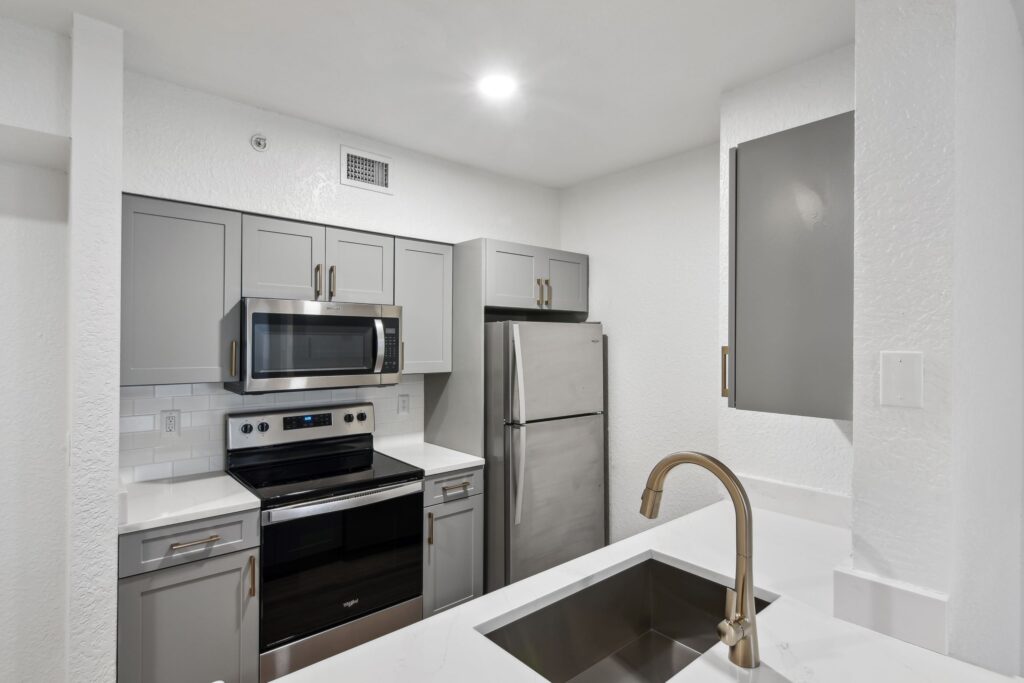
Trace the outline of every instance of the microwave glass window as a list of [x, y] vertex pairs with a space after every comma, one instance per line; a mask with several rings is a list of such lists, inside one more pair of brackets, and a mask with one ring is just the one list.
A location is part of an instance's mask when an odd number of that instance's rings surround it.
[[371, 372], [374, 364], [375, 344], [373, 319], [335, 316], [316, 316], [255, 313], [252, 319], [252, 374], [253, 378], [292, 377], [338, 374], [357, 374]]

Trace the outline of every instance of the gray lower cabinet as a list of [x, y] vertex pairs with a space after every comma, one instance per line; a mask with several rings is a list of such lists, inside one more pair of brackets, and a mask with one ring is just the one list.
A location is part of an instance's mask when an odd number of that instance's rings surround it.
[[117, 679], [119, 683], [246, 683], [259, 681], [259, 600], [256, 570], [259, 566], [259, 549], [253, 548], [121, 579], [118, 588], [118, 622]]
[[122, 215], [122, 294], [121, 385], [133, 385], [229, 381], [233, 353], [240, 329], [236, 313], [241, 281], [241, 213], [129, 195], [124, 195]]
[[587, 312], [588, 306], [589, 258], [583, 254], [488, 239], [485, 243], [485, 305], [489, 307], [574, 312]]
[[403, 307], [404, 374], [451, 372], [452, 367], [452, 309], [453, 249], [451, 245], [400, 239], [395, 239], [395, 304]]
[[484, 495], [478, 494], [456, 498], [424, 508], [424, 558], [423, 606], [425, 618], [470, 600], [483, 594]]
[[331, 301], [393, 305], [394, 299], [395, 237], [368, 233], [332, 227], [326, 227], [326, 256], [327, 300]]
[[324, 278], [325, 226], [250, 215], [244, 215], [242, 249], [242, 296], [249, 297], [314, 300], [325, 300]]

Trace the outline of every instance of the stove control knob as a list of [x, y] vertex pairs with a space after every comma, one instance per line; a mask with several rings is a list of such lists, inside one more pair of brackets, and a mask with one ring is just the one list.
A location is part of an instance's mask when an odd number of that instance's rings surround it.
[[367, 417], [366, 413], [362, 412], [358, 413], [357, 418], [360, 422], [366, 421]]
[[249, 423], [242, 424], [240, 429], [243, 434], [250, 434], [253, 430], [253, 426]]
[[351, 413], [347, 413], [344, 417], [344, 422], [349, 423], [353, 422], [355, 418], [354, 417]]
[[266, 422], [260, 422], [257, 426], [258, 431], [262, 433], [266, 432], [270, 429], [270, 425]]

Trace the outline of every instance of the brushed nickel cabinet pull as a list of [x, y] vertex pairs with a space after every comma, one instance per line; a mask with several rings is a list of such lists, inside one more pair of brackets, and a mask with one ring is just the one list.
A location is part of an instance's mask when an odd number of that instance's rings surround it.
[[248, 593], [250, 597], [254, 597], [256, 594], [256, 567], [255, 556], [250, 555], [248, 560], [249, 568], [249, 589]]
[[431, 511], [428, 515], [428, 540], [427, 538], [428, 545], [433, 545], [434, 531], [434, 515]]
[[547, 301], [546, 304], [551, 307], [553, 300], [553, 288], [551, 284], [551, 280], [549, 278], [545, 278], [545, 284], [547, 285], [548, 291]]
[[190, 542], [182, 543], [175, 543], [170, 546], [171, 551], [174, 552], [191, 547], [215, 543], [221, 539], [220, 535], [214, 534], [207, 538]]
[[728, 385], [728, 366], [729, 346], [721, 346], [721, 397], [729, 397], [730, 393]]
[[314, 300], [319, 300], [321, 295], [323, 279], [322, 276], [322, 268], [321, 264], [316, 264], [314, 270], [314, 285], [315, 293]]
[[335, 295], [336, 287], [336, 266], [332, 265], [329, 269], [329, 291], [328, 300], [332, 301]]
[[536, 278], [539, 294], [536, 302], [539, 307], [544, 305], [544, 291], [543, 278]]
[[455, 484], [442, 486], [442, 490], [443, 494], [447, 494], [450, 491], [462, 489], [468, 493], [468, 489], [470, 484], [469, 481], [465, 481], [458, 484]]
[[238, 346], [238, 341], [233, 339], [230, 346], [229, 375], [236, 378], [237, 374]]

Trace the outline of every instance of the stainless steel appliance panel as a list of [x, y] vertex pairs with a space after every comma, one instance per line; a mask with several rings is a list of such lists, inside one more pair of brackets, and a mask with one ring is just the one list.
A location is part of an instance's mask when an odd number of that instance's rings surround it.
[[538, 420], [602, 412], [604, 407], [603, 351], [602, 325], [597, 323], [503, 322], [509, 359], [506, 364], [508, 393], [505, 422], [522, 424]]
[[506, 559], [508, 582], [517, 581], [602, 547], [605, 541], [604, 415], [589, 415], [580, 417], [542, 422], [526, 425], [510, 425], [506, 428], [505, 453], [506, 478], [510, 483], [505, 501]]

